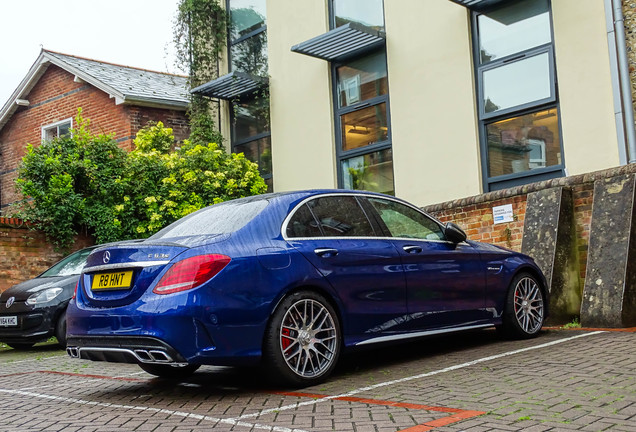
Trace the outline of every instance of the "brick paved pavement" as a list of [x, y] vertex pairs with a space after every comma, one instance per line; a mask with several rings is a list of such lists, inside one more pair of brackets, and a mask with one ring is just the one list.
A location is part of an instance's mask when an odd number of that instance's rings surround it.
[[73, 360], [49, 345], [26, 353], [18, 353], [10, 349], [0, 350], [0, 431], [208, 431], [353, 431], [357, 432], [490, 431], [636, 431], [636, 333], [547, 330], [537, 339], [526, 341], [500, 341], [492, 330], [424, 340], [409, 344], [352, 354], [344, 357], [334, 376], [323, 385], [302, 389], [273, 389], [263, 382], [259, 370], [213, 367], [204, 367], [185, 382], [177, 383], [154, 379], [135, 366]]

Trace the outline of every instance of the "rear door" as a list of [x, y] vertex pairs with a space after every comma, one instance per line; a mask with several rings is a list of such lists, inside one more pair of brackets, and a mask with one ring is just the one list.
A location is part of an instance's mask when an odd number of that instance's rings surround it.
[[368, 200], [401, 256], [406, 278], [408, 311], [414, 330], [440, 328], [479, 324], [487, 318], [485, 307], [485, 273], [479, 252], [467, 243], [456, 244], [445, 240], [442, 225], [415, 208], [393, 200], [369, 197]]
[[313, 198], [300, 205], [288, 220], [285, 231], [287, 241], [308, 259], [330, 283], [340, 298], [344, 307], [345, 328], [349, 336], [357, 335], [363, 338], [375, 335], [395, 333], [405, 329], [403, 324], [407, 309], [405, 281], [400, 256], [390, 239], [383, 238], [375, 221], [370, 220], [360, 205], [356, 196], [338, 194]]

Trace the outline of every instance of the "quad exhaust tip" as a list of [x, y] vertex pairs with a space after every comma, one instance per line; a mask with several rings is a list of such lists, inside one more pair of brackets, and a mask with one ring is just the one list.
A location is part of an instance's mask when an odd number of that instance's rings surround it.
[[[91, 354], [97, 354], [104, 360], [108, 361], [110, 356], [123, 354], [128, 356], [132, 356], [135, 360], [141, 363], [166, 364], [177, 364], [167, 352], [160, 350], [132, 349], [103, 347], [77, 347], [69, 346], [66, 350], [68, 355], [72, 358], [81, 359], [79, 358], [89, 359], [93, 359]], [[109, 361], [118, 361], [112, 359]]]

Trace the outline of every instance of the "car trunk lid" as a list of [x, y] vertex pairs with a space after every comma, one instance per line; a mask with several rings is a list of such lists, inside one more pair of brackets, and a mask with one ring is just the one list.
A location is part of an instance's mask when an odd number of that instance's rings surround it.
[[129, 242], [110, 245], [97, 249], [89, 257], [81, 277], [81, 292], [77, 292], [82, 302], [91, 307], [116, 307], [132, 303], [140, 298], [152, 283], [173, 259], [190, 248], [177, 242]]

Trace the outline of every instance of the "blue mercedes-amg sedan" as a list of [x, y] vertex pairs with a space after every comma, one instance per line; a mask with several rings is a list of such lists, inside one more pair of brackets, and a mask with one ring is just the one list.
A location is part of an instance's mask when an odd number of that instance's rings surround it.
[[162, 377], [186, 377], [202, 365], [263, 365], [277, 381], [297, 386], [312, 385], [330, 376], [343, 349], [463, 330], [496, 327], [509, 336], [524, 338], [537, 336], [547, 315], [547, 290], [545, 278], [531, 257], [495, 246], [468, 241], [464, 232], [454, 223], [443, 224], [416, 207], [393, 197], [373, 193], [336, 190], [316, 190], [269, 194], [230, 201], [204, 208], [170, 225], [148, 239], [116, 243], [97, 248], [90, 255], [67, 313], [67, 350], [71, 357], [101, 361], [136, 363], [147, 372]]

